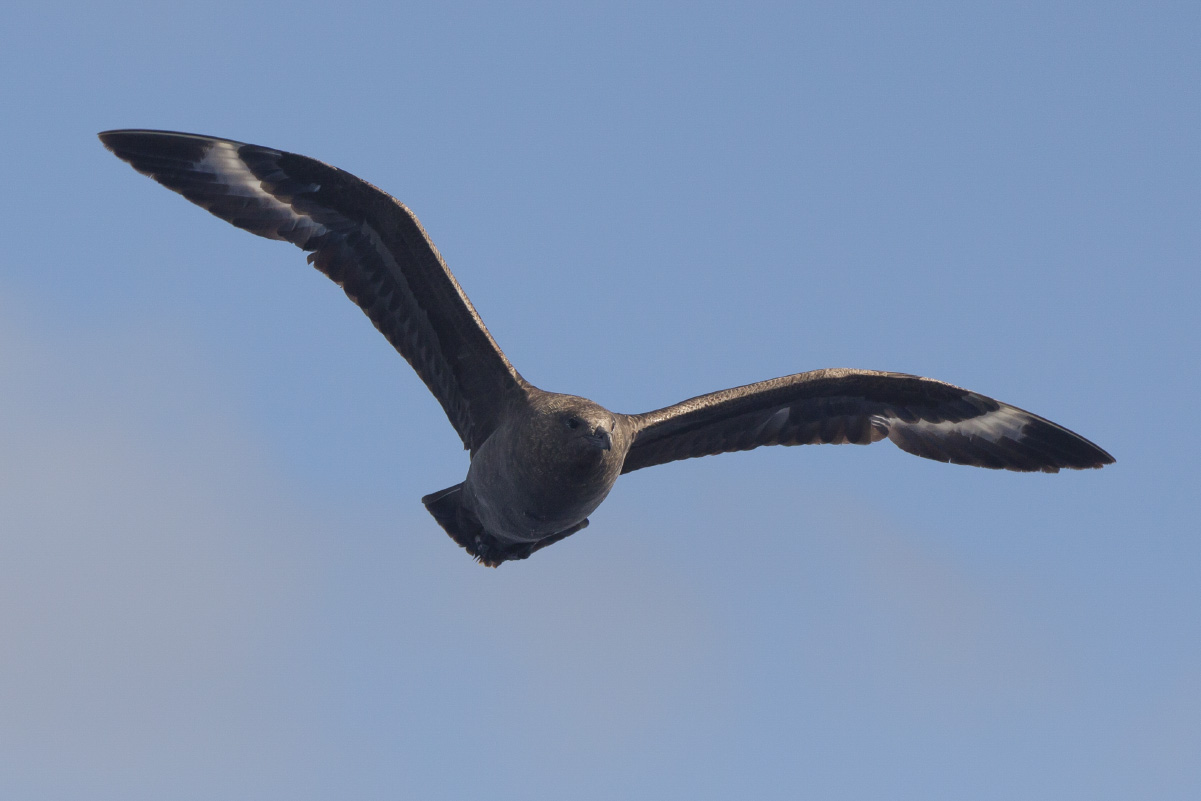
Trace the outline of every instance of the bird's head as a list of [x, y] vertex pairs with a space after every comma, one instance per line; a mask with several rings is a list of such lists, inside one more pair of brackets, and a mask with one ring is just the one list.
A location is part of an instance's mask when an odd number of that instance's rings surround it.
[[566, 395], [548, 395], [539, 406], [535, 419], [539, 438], [555, 455], [554, 461], [577, 467], [592, 469], [615, 462], [619, 466], [628, 446], [616, 415], [599, 405], [584, 398]]

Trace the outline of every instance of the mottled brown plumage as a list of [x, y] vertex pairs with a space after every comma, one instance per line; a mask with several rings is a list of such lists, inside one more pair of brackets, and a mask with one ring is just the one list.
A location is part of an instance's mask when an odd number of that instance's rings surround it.
[[338, 284], [412, 366], [436, 398], [472, 456], [466, 481], [422, 498], [428, 510], [456, 542], [487, 566], [522, 558], [583, 528], [621, 473], [675, 460], [772, 445], [831, 443], [867, 444], [887, 438], [909, 453], [943, 462], [1024, 471], [1096, 468], [1114, 460], [1089, 441], [1045, 419], [987, 397], [936, 380], [895, 373], [841, 369], [811, 371], [713, 393], [645, 414], [622, 415], [577, 396], [545, 392], [526, 382], [505, 358], [415, 216], [388, 194], [346, 172], [304, 156], [202, 135], [127, 129], [99, 134], [106, 147], [138, 170], [228, 222], [260, 236], [288, 241], [310, 252], [309, 261]]

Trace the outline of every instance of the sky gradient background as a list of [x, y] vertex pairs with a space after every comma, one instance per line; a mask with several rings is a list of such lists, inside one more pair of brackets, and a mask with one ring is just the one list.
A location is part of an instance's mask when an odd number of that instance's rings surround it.
[[[0, 62], [5, 238], [0, 254], [0, 797], [18, 799], [865, 799], [1194, 799], [1201, 796], [1201, 555], [1196, 421], [1201, 341], [1201, 12], [1195, 3], [858, 5], [610, 4], [572, 12], [558, 4], [216, 3], [198, 5], [20, 3], [7, 12]], [[919, 373], [968, 387], [1042, 414], [1096, 441], [1119, 461], [1103, 471], [1030, 476], [954, 467], [877, 447], [774, 448], [650, 469], [624, 477], [585, 533], [498, 571], [478, 567], [433, 523], [418, 498], [462, 479], [468, 460], [435, 401], [364, 316], [294, 248], [237, 231], [140, 176], [105, 151], [94, 134], [118, 126], [198, 131], [303, 153], [345, 168], [396, 195], [417, 213], [512, 362], [535, 384], [637, 413], [717, 389], [818, 367], [847, 366]]]

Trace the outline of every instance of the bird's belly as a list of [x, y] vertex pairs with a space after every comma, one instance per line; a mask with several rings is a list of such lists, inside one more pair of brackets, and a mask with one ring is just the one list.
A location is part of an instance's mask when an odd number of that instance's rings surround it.
[[465, 485], [467, 501], [487, 532], [503, 540], [514, 542], [531, 542], [540, 540], [575, 526], [595, 510], [608, 494], [610, 486], [575, 486], [561, 482], [532, 483], [528, 481], [513, 480], [510, 476], [491, 476], [489, 481], [474, 481], [470, 470]]
[[584, 519], [598, 507], [604, 496], [579, 498], [568, 494], [509, 492], [484, 492], [469, 493], [470, 502], [484, 529], [498, 538], [515, 542], [528, 542], [537, 541], [572, 527]]

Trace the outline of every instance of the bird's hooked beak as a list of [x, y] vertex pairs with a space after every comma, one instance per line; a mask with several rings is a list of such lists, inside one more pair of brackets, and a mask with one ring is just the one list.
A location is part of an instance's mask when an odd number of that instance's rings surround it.
[[602, 425], [598, 425], [591, 434], [586, 436], [586, 439], [600, 449], [606, 451], [610, 450], [612, 445], [610, 432]]

